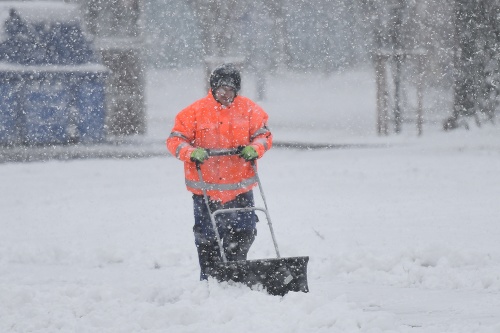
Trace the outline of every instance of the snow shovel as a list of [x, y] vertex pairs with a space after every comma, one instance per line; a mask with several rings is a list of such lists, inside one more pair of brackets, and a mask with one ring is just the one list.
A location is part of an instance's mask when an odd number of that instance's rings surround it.
[[[207, 184], [204, 182], [199, 162], [196, 165], [199, 179], [203, 186], [203, 194], [208, 210], [219, 248], [221, 261], [217, 262], [214, 268], [207, 272], [209, 276], [213, 277], [220, 282], [227, 281], [232, 281], [245, 284], [250, 287], [260, 285], [270, 294], [282, 296], [290, 291], [299, 292], [308, 292], [307, 273], [308, 256], [298, 257], [288, 257], [282, 258], [280, 255], [265, 197], [254, 160], [252, 165], [263, 202], [265, 208], [255, 207], [219, 209], [212, 212], [209, 207], [209, 201], [207, 193]], [[256, 211], [260, 211], [265, 213], [269, 228], [276, 253], [276, 258], [234, 261], [228, 261], [225, 255], [220, 236], [217, 227], [215, 217], [219, 214], [238, 211], [243, 212]], [[234, 149], [229, 149], [207, 150], [209, 156], [213, 156], [236, 155], [240, 153], [239, 147]]]

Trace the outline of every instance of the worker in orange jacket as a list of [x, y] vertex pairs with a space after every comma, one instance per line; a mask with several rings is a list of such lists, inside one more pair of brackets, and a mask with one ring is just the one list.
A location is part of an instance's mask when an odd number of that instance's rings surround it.
[[[168, 150], [177, 158], [184, 162], [186, 188], [193, 193], [194, 212], [195, 224], [193, 228], [201, 271], [200, 279], [207, 279], [216, 262], [220, 260], [220, 252], [209, 214], [217, 209], [255, 207], [252, 189], [257, 183], [252, 163], [272, 147], [272, 135], [267, 126], [268, 116], [262, 108], [248, 98], [238, 95], [241, 85], [241, 75], [233, 64], [225, 64], [215, 68], [210, 77], [210, 90], [208, 95], [185, 108], [176, 116], [174, 126], [167, 140]], [[228, 261], [246, 260], [247, 254], [255, 238], [257, 215], [252, 211], [223, 213], [216, 216], [217, 230], [222, 241], [224, 253]], [[210, 152], [237, 149], [238, 155], [210, 156]], [[200, 166], [203, 182], [199, 180], [196, 164]], [[209, 198], [207, 206], [203, 196], [204, 189]]]

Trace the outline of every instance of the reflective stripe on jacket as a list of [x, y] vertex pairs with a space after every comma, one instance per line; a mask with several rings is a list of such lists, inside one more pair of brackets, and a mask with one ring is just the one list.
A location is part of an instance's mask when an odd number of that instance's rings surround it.
[[246, 97], [237, 96], [229, 107], [225, 108], [214, 99], [210, 91], [207, 96], [197, 101], [183, 110], [176, 116], [174, 126], [170, 135], [166, 142], [168, 150], [177, 158], [184, 162], [185, 177], [187, 189], [196, 194], [201, 194], [204, 187], [211, 199], [220, 201], [224, 203], [233, 199], [239, 194], [246, 192], [256, 185], [255, 175], [251, 164], [238, 156], [212, 156], [201, 165], [205, 186], [199, 180], [195, 164], [190, 159], [190, 155], [197, 146], [208, 149], [228, 149], [251, 145], [255, 148], [260, 158], [272, 145], [272, 135], [267, 126], [268, 116], [263, 109]]

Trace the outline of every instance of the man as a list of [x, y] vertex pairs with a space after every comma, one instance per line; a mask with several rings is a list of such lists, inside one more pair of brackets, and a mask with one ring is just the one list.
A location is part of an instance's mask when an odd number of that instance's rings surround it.
[[[210, 78], [210, 90], [207, 96], [195, 102], [180, 112], [175, 119], [175, 124], [167, 141], [167, 147], [174, 156], [184, 162], [185, 178], [187, 189], [193, 193], [194, 212], [195, 224], [193, 228], [201, 271], [200, 279], [205, 280], [210, 274], [210, 270], [220, 258], [220, 252], [208, 209], [212, 212], [222, 208], [233, 208], [254, 207], [254, 201], [252, 189], [257, 184], [252, 163], [272, 147], [272, 135], [267, 126], [268, 116], [261, 107], [249, 99], [238, 95], [241, 85], [241, 75], [233, 64], [224, 64], [214, 70]], [[224, 253], [228, 261], [246, 260], [247, 254], [255, 238], [257, 215], [253, 212], [235, 212], [219, 214], [216, 218], [217, 229], [222, 241]], [[240, 149], [238, 155], [209, 156], [210, 151], [229, 149]], [[203, 196], [203, 188], [207, 191], [209, 201], [208, 208]], [[196, 164], [200, 165], [203, 183], [199, 180]]]

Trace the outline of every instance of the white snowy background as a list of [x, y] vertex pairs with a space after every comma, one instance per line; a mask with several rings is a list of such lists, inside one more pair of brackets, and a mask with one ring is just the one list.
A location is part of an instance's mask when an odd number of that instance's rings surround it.
[[[192, 234], [192, 200], [184, 186], [182, 163], [167, 155], [141, 159], [92, 159], [0, 164], [0, 332], [371, 332], [500, 332], [500, 127], [488, 124], [444, 133], [438, 124], [425, 123], [423, 137], [417, 137], [414, 123], [404, 125], [402, 134], [379, 138], [375, 132], [375, 102], [374, 79], [370, 68], [325, 77], [311, 74], [276, 74], [269, 78], [268, 98], [260, 104], [268, 111], [276, 141], [363, 145], [347, 149], [306, 150], [274, 148], [259, 163], [259, 170], [282, 256], [310, 256], [308, 271], [310, 292], [278, 297], [237, 285], [198, 281], [199, 270]], [[204, 94], [201, 70], [151, 71], [148, 76], [148, 134], [136, 142], [162, 151], [176, 112]], [[252, 259], [274, 256], [266, 223], [261, 219], [258, 238], [249, 254]], [[438, 110], [443, 94], [427, 89], [426, 111], [446, 115], [446, 111]], [[244, 77], [243, 94], [254, 97], [251, 74]]]

